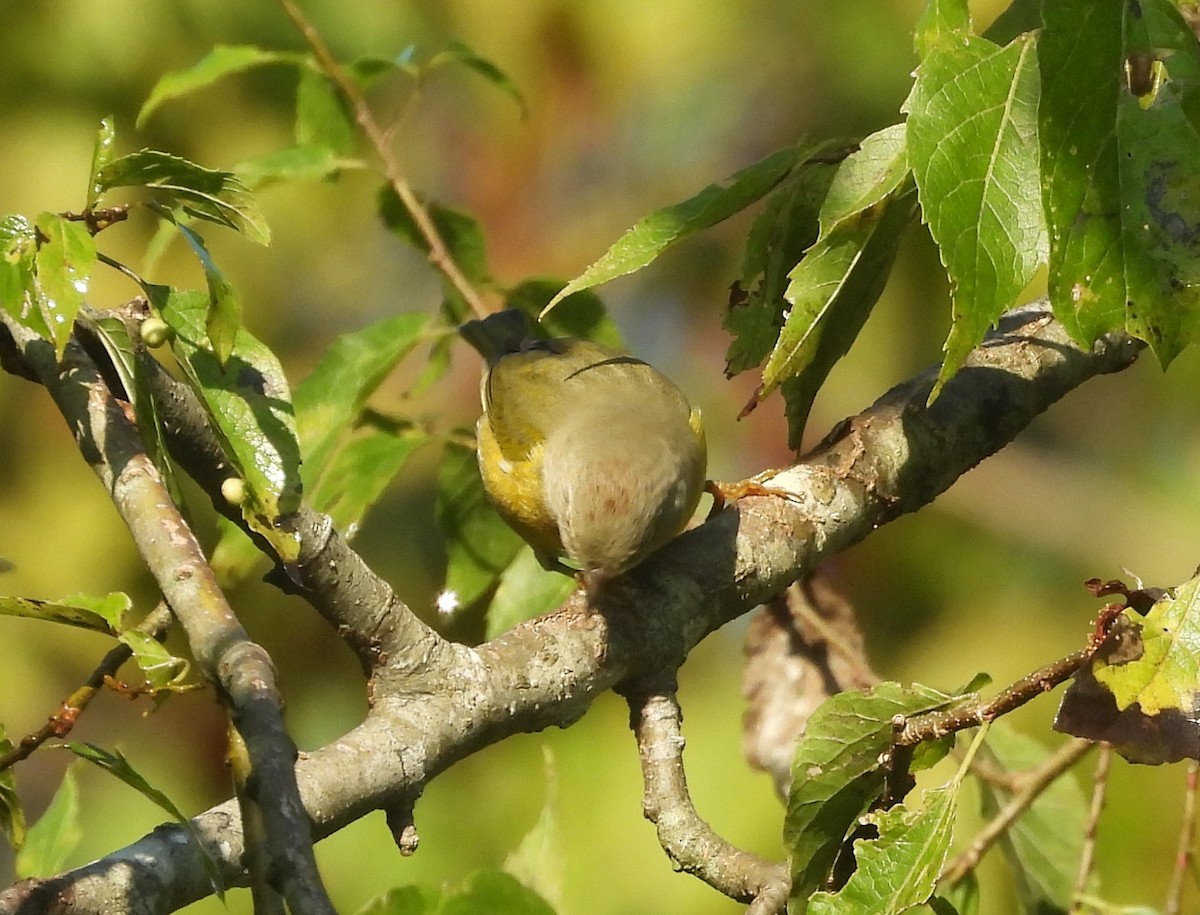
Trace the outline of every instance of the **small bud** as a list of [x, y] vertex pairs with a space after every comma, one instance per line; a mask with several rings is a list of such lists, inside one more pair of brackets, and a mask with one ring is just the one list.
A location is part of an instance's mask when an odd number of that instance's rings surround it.
[[221, 494], [230, 505], [241, 505], [245, 499], [246, 493], [245, 483], [242, 479], [235, 477], [230, 477], [223, 481], [221, 485]]
[[156, 348], [161, 346], [171, 338], [172, 331], [169, 325], [162, 319], [158, 317], [149, 317], [140, 324], [140, 334], [143, 342], [149, 347]]

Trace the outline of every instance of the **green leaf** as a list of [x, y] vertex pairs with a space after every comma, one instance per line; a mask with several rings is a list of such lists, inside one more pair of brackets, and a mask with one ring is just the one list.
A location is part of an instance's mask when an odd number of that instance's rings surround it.
[[322, 73], [310, 68], [300, 68], [297, 86], [295, 140], [299, 146], [322, 146], [339, 155], [349, 154], [356, 148], [358, 137], [352, 115], [342, 95], [335, 85]]
[[1200, 576], [1180, 586], [1174, 597], [1156, 603], [1143, 619], [1127, 609], [1124, 615], [1140, 629], [1142, 651], [1138, 656], [1125, 663], [1099, 663], [1092, 668], [1096, 680], [1112, 693], [1118, 710], [1128, 709], [1136, 703], [1143, 714], [1153, 716], [1165, 711], [1182, 711], [1189, 717], [1194, 716], [1200, 687]]
[[811, 717], [797, 747], [783, 835], [792, 860], [792, 915], [804, 915], [809, 894], [823, 885], [837, 853], [850, 827], [881, 793], [885, 778], [880, 758], [890, 749], [894, 733], [893, 720], [897, 715], [912, 715], [945, 706], [952, 697], [924, 687], [903, 688], [895, 683], [884, 683], [868, 691], [841, 692], [824, 702]]
[[956, 371], [994, 323], [1013, 304], [1047, 254], [1039, 194], [1037, 132], [1038, 72], [1033, 35], [1001, 48], [982, 38], [962, 36], [958, 40], [941, 42], [928, 51], [906, 105], [908, 149], [923, 212], [951, 281], [953, 324], [945, 346], [945, 358], [931, 398]]
[[[618, 349], [623, 348], [620, 332], [606, 310], [600, 297], [591, 291], [584, 291], [567, 297], [541, 325], [550, 337], [572, 337], [591, 340]], [[505, 293], [505, 307], [521, 310], [535, 319], [565, 285], [565, 281], [555, 278], [539, 277], [525, 280]]]
[[141, 794], [173, 818], [186, 829], [200, 855], [205, 871], [217, 895], [224, 900], [224, 890], [218, 866], [200, 840], [189, 820], [162, 791], [154, 787], [131, 766], [119, 750], [110, 752], [91, 744], [72, 741], [65, 743], [64, 747], [83, 759], [108, 772]]
[[308, 57], [298, 54], [264, 50], [253, 46], [236, 46], [218, 45], [203, 58], [190, 68], [165, 74], [157, 83], [138, 114], [136, 124], [140, 128], [150, 116], [166, 101], [184, 96], [209, 86], [223, 77], [259, 66], [276, 63], [305, 64]]
[[885, 811], [867, 814], [866, 821], [877, 826], [879, 835], [875, 840], [857, 840], [854, 845], [857, 868], [845, 886], [836, 894], [818, 892], [809, 899], [809, 915], [897, 915], [930, 899], [947, 856], [956, 818], [960, 779], [955, 778], [947, 785], [924, 792], [922, 808], [912, 810], [902, 804]]
[[83, 831], [79, 821], [80, 804], [78, 788], [73, 769], [69, 767], [65, 772], [63, 778], [50, 803], [40, 818], [29, 828], [26, 840], [16, 856], [15, 865], [16, 876], [20, 879], [52, 877], [61, 871], [67, 859], [82, 838]]
[[[1056, 780], [1045, 789], [1005, 833], [1001, 840], [1001, 847], [1015, 876], [1023, 912], [1065, 911], [1070, 907], [1079, 860], [1082, 855], [1088, 807], [1088, 801], [1076, 780], [1067, 775]], [[1008, 773], [1028, 772], [1044, 762], [1048, 754], [1040, 743], [1015, 731], [1001, 720], [992, 724], [986, 739], [986, 750], [996, 766]], [[1011, 794], [1000, 790], [992, 779], [979, 779], [982, 811], [987, 818], [995, 817], [1011, 798]]]
[[[1164, 366], [1200, 333], [1200, 263], [1192, 250], [1195, 227], [1200, 224], [1200, 162], [1194, 152], [1200, 139], [1195, 118], [1200, 55], [1196, 39], [1169, 0], [1147, 0], [1139, 4], [1066, 0], [1046, 5], [1038, 52], [1043, 82], [1038, 125], [1042, 147], [1042, 193], [1050, 240], [1049, 291], [1055, 314], [1076, 338], [1087, 343], [1108, 330], [1122, 328], [1146, 340]], [[1142, 85], [1142, 74], [1166, 73], [1164, 80]]]
[[327, 146], [315, 144], [288, 147], [245, 160], [232, 167], [234, 172], [250, 190], [257, 190], [280, 181], [318, 181], [337, 176], [341, 171], [363, 169], [367, 167], [363, 160], [343, 157]]
[[235, 472], [246, 488], [246, 497], [241, 504], [244, 520], [270, 542], [282, 560], [289, 561], [296, 557], [299, 548], [294, 534], [278, 524], [280, 517], [296, 510], [300, 497], [300, 451], [287, 381], [275, 355], [243, 327], [236, 332], [230, 357], [223, 366], [207, 346], [208, 297], [203, 293], [152, 286], [146, 288], [161, 315], [174, 330], [173, 351], [188, 380], [201, 398]]
[[1041, 8], [1043, 0], [1012, 0], [1009, 5], [992, 23], [983, 33], [983, 37], [999, 45], [1006, 45], [1019, 35], [1037, 30], [1042, 28]]
[[813, 146], [803, 145], [780, 150], [730, 176], [725, 182], [708, 186], [689, 199], [656, 211], [640, 220], [609, 248], [605, 254], [559, 292], [546, 307], [543, 316], [569, 295], [633, 272], [649, 264], [672, 244], [688, 235], [716, 224], [741, 211], [767, 194], [812, 154]]
[[723, 324], [732, 337], [726, 358], [726, 376], [730, 377], [761, 364], [774, 348], [784, 323], [787, 303], [783, 296], [789, 283], [788, 276], [819, 235], [819, 213], [837, 169], [827, 164], [815, 164], [797, 170], [771, 193], [748, 233], [741, 278], [732, 292]]
[[113, 635], [123, 628], [125, 617], [131, 607], [130, 597], [122, 593], [115, 592], [102, 597], [83, 595], [73, 595], [56, 602], [4, 596], [0, 596], [0, 615], [16, 616], [53, 622]]
[[521, 548], [512, 562], [501, 574], [496, 592], [487, 613], [485, 639], [490, 640], [526, 620], [534, 618], [559, 607], [575, 588], [575, 581], [571, 578], [543, 568], [528, 545]]
[[450, 40], [445, 49], [434, 56], [426, 66], [427, 71], [450, 63], [460, 65], [479, 75], [513, 99], [520, 109], [522, 119], [528, 118], [528, 109], [524, 96], [510, 77], [491, 61], [479, 55], [461, 41]]
[[110, 161], [96, 175], [96, 186], [101, 192], [123, 186], [145, 188], [162, 193], [168, 208], [178, 206], [186, 213], [194, 217], [234, 229], [256, 243], [266, 245], [270, 240], [269, 228], [250, 191], [233, 172], [208, 169], [182, 158], [155, 150], [144, 149]]
[[763, 371], [763, 380], [747, 410], [780, 385], [787, 402], [790, 448], [798, 448], [812, 402], [832, 367], [850, 348], [882, 292], [902, 234], [912, 217], [915, 195], [907, 191], [881, 203], [851, 223], [838, 227], [812, 247], [789, 276], [791, 281], [785, 296], [792, 307], [777, 343]]
[[[491, 281], [487, 260], [485, 238], [477, 221], [468, 214], [428, 201], [422, 202], [434, 226], [458, 268], [469, 281], [483, 285]], [[379, 191], [378, 206], [380, 217], [390, 232], [428, 256], [430, 249], [428, 241], [420, 231], [411, 214], [390, 186], [385, 186]]]
[[906, 124], [896, 124], [880, 130], [864, 139], [858, 149], [843, 161], [833, 178], [819, 213], [820, 238], [827, 238], [839, 229], [848, 228], [865, 218], [869, 218], [874, 209], [902, 191], [910, 172]]
[[474, 449], [450, 441], [447, 445], [439, 470], [436, 515], [444, 537], [447, 556], [447, 573], [443, 591], [457, 607], [468, 607], [485, 594], [514, 559], [522, 543], [521, 538], [503, 522], [485, 495]]
[[147, 634], [135, 629], [130, 629], [120, 633], [119, 640], [129, 647], [147, 683], [154, 691], [177, 692], [192, 688], [183, 682], [189, 671], [190, 667], [186, 660], [172, 655], [159, 641]]
[[429, 441], [428, 433], [403, 423], [385, 423], [379, 420], [370, 420], [333, 456], [319, 482], [307, 488], [312, 508], [330, 515], [336, 528], [347, 539], [352, 539], [364, 514], [379, 498], [417, 449]]
[[[48, 338], [48, 331], [33, 303], [35, 264], [37, 245], [37, 230], [26, 217], [13, 214], [0, 218], [0, 307], [15, 320], [38, 331]], [[36, 315], [37, 327], [30, 322]]]
[[360, 417], [366, 400], [400, 361], [407, 357], [424, 338], [428, 317], [417, 312], [394, 316], [362, 329], [341, 336], [329, 346], [311, 373], [297, 386], [293, 400], [301, 450], [304, 460], [301, 471], [305, 487], [313, 487], [322, 476], [338, 443]]
[[37, 304], [56, 348], [56, 354], [60, 359], [73, 331], [74, 321], [83, 303], [97, 255], [95, 241], [82, 223], [70, 221], [56, 214], [44, 213], [37, 218], [36, 227], [43, 239], [35, 255]]
[[[10, 767], [0, 771], [0, 828], [12, 848], [19, 849], [26, 840], [26, 829], [24, 812], [16, 788], [14, 768]], [[7, 736], [4, 726], [0, 723], [0, 756], [6, 756], [13, 751], [14, 745]]]
[[208, 344], [220, 363], [224, 366], [232, 354], [237, 333], [242, 325], [242, 308], [239, 296], [235, 288], [213, 261], [201, 236], [186, 226], [178, 225], [179, 231], [201, 263], [205, 274], [209, 298], [205, 321], [205, 330]]
[[103, 190], [98, 177], [101, 170], [113, 159], [115, 144], [115, 128], [112, 116], [108, 116], [101, 120], [94, 143], [93, 153], [89, 175], [87, 199], [87, 209], [91, 210], [95, 205]]
[[919, 57], [924, 60], [933, 48], [944, 44], [949, 40], [956, 40], [970, 35], [972, 30], [967, 0], [927, 0], [914, 30], [914, 47]]

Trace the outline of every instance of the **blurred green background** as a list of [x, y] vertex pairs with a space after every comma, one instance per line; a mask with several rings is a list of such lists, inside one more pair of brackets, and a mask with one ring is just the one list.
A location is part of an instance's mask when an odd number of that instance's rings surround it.
[[[308, 0], [304, 6], [339, 56], [394, 55], [413, 45], [420, 60], [457, 38], [500, 65], [526, 94], [530, 117], [472, 73], [445, 70], [428, 83], [397, 131], [397, 146], [414, 185], [438, 199], [477, 215], [486, 230], [496, 277], [575, 276], [640, 215], [684, 197], [798, 137], [860, 136], [896, 121], [915, 64], [909, 38], [920, 0], [849, 0], [835, 5], [767, 0], [432, 0], [409, 2]], [[985, 670], [1001, 685], [1081, 645], [1096, 607], [1080, 583], [1130, 570], [1154, 585], [1182, 582], [1196, 566], [1199, 359], [1193, 350], [1163, 374], [1148, 359], [1119, 377], [1099, 379], [1054, 408], [1009, 449], [966, 476], [936, 505], [893, 524], [830, 564], [830, 573], [858, 604], [875, 665], [885, 676], [950, 688]], [[161, 109], [139, 133], [133, 117], [159, 76], [191, 64], [217, 43], [300, 49], [300, 42], [274, 3], [46, 0], [9, 6], [0, 43], [0, 213], [81, 209], [95, 124], [114, 113], [121, 153], [152, 145], [218, 168], [288, 144], [293, 76], [285, 69], [261, 69]], [[640, 812], [640, 774], [623, 703], [608, 695], [574, 728], [512, 739], [462, 763], [432, 784], [415, 810], [422, 847], [408, 860], [394, 852], [381, 814], [368, 817], [317, 848], [337, 906], [350, 913], [383, 889], [406, 882], [456, 883], [476, 867], [498, 865], [535, 821], [544, 799], [543, 745], [557, 762], [565, 915], [737, 912], [742, 908], [671, 868]], [[278, 351], [292, 379], [301, 379], [333, 336], [402, 310], [433, 310], [439, 289], [423, 260], [387, 235], [373, 217], [374, 177], [349, 173], [336, 182], [272, 188], [260, 195], [275, 236], [269, 250], [210, 229], [210, 248], [243, 292], [249, 327]], [[0, 374], [0, 554], [16, 567], [0, 579], [4, 593], [36, 597], [126, 589], [148, 609], [155, 596], [119, 521], [43, 391]], [[712, 445], [710, 476], [731, 480], [790, 460], [778, 400], [734, 423], [756, 379], [724, 380], [721, 315], [749, 219], [742, 217], [679, 245], [647, 270], [601, 289], [630, 346], [672, 375], [704, 408]], [[781, 811], [766, 776], [748, 771], [740, 756], [742, 620], [708, 638], [681, 671], [689, 777], [700, 812], [728, 839], [768, 856], [779, 856]], [[947, 286], [926, 233], [914, 227], [877, 313], [819, 397], [809, 424], [809, 443], [898, 381], [936, 361], [948, 323]], [[366, 704], [351, 656], [308, 606], [254, 583], [229, 595], [250, 630], [276, 657], [294, 734], [302, 748], [316, 748], [356, 723]], [[104, 696], [74, 735], [122, 751], [188, 813], [224, 799], [223, 726], [207, 689], [169, 701], [162, 711]], [[1118, 761], [1099, 839], [1099, 869], [1111, 899], [1158, 904], [1164, 894], [1185, 777], [1181, 767], [1137, 768]], [[36, 728], [107, 650], [99, 637], [1, 618], [0, 719], [14, 737]], [[415, 462], [363, 526], [356, 544], [417, 611], [430, 614], [442, 560], [432, 520], [431, 452]], [[84, 838], [69, 864], [80, 864], [137, 838], [161, 820], [156, 808], [91, 768], [81, 772]], [[459, 351], [447, 380], [418, 398], [405, 396], [409, 370], [388, 383], [378, 406], [450, 426], [474, 421], [478, 360]], [[20, 793], [34, 818], [47, 804], [68, 755], [44, 751], [18, 769]], [[105, 252], [138, 266], [152, 227], [139, 217], [101, 237]], [[1053, 696], [1019, 712], [1017, 725], [1052, 744]], [[174, 248], [150, 279], [200, 284], [196, 264]], [[103, 307], [135, 295], [134, 287], [111, 271], [93, 282], [92, 303]], [[1001, 7], [979, 2], [972, 10], [984, 25]], [[1013, 900], [995, 895], [986, 911], [1012, 912]], [[232, 893], [228, 911], [249, 912], [248, 896]], [[188, 911], [221, 912], [212, 899]]]

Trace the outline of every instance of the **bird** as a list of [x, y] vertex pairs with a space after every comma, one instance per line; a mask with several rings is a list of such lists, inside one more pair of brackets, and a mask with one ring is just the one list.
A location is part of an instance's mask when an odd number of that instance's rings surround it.
[[706, 443], [701, 414], [671, 380], [644, 361], [589, 340], [566, 337], [544, 339], [534, 333], [524, 312], [510, 308], [463, 324], [458, 332], [486, 361], [481, 383], [482, 414], [476, 426], [478, 460], [485, 492], [500, 515], [532, 548], [542, 567], [576, 574], [593, 597], [603, 583], [635, 567], [685, 528], [705, 488]]

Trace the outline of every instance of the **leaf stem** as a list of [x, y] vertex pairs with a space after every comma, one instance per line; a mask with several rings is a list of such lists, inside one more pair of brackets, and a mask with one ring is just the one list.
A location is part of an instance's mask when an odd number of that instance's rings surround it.
[[430, 263], [439, 270], [462, 297], [476, 316], [484, 317], [491, 311], [457, 265], [427, 210], [409, 184], [389, 142], [387, 134], [377, 121], [358, 86], [334, 56], [316, 29], [292, 0], [279, 0], [280, 4], [310, 46], [322, 71], [334, 81], [353, 109], [356, 122], [383, 163], [385, 175], [391, 187], [409, 213], [429, 248], [427, 257]]

